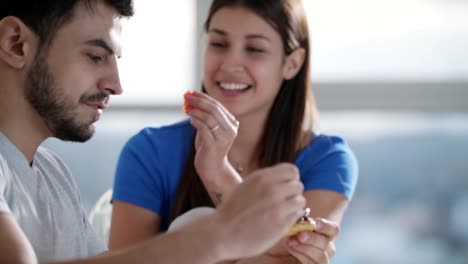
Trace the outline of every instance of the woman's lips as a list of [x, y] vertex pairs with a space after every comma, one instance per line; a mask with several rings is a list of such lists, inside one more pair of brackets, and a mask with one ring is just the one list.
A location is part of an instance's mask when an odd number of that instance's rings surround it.
[[218, 87], [222, 92], [224, 94], [228, 96], [233, 96], [241, 94], [245, 92], [250, 89], [252, 85], [246, 83], [240, 82], [235, 82], [231, 81], [227, 82], [228, 81], [225, 81], [221, 82], [216, 82], [216, 83]]
[[239, 91], [244, 90], [250, 87], [250, 85], [246, 83], [232, 82], [218, 82], [218, 86], [226, 90], [233, 91]]

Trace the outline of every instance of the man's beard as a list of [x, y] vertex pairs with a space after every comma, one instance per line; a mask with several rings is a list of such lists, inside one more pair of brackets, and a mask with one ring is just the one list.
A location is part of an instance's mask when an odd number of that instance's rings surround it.
[[79, 122], [76, 117], [76, 113], [73, 110], [74, 102], [67, 98], [62, 88], [56, 86], [54, 77], [50, 71], [42, 52], [38, 52], [33, 64], [27, 74], [25, 85], [25, 96], [28, 101], [39, 114], [46, 124], [50, 132], [53, 136], [62, 140], [69, 141], [84, 142], [91, 138], [94, 133], [94, 128], [92, 123]]

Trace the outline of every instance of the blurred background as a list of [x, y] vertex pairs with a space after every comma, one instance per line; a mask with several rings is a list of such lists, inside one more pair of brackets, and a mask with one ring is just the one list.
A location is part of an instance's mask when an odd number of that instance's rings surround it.
[[[360, 167], [360, 177], [354, 198], [346, 214], [337, 243], [338, 254], [331, 262], [337, 264], [443, 263], [468, 264], [468, 0], [303, 0], [309, 16], [312, 40], [312, 66], [313, 86], [321, 114], [321, 129], [323, 133], [341, 135], [348, 141], [358, 158]], [[186, 118], [181, 114], [182, 94], [187, 90], [200, 88], [203, 39], [202, 26], [211, 0], [184, 0], [162, 1], [135, 0], [136, 16], [124, 24], [123, 34], [124, 54], [120, 61], [121, 77], [125, 91], [123, 95], [112, 100], [112, 105], [97, 124], [95, 136], [85, 144], [66, 143], [51, 139], [44, 143], [65, 159], [78, 181], [85, 209], [89, 211], [102, 193], [112, 187], [116, 162], [123, 144], [143, 127], [164, 125]]]

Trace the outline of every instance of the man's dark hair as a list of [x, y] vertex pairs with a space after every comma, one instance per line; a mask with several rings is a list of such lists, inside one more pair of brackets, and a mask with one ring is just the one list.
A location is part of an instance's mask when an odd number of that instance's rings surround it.
[[72, 19], [76, 8], [79, 4], [83, 4], [88, 8], [92, 10], [98, 1], [102, 1], [114, 9], [123, 17], [131, 17], [134, 12], [132, 0], [0, 0], [0, 20], [8, 16], [13, 16], [20, 19], [34, 32], [39, 36], [40, 46], [47, 46], [54, 37], [56, 32], [64, 25]]

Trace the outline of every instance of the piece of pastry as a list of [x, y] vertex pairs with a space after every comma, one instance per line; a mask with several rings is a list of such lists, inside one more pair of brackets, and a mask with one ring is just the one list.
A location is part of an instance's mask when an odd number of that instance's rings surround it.
[[314, 231], [316, 228], [316, 223], [313, 219], [308, 217], [310, 210], [309, 208], [308, 208], [304, 210], [304, 215], [298, 219], [296, 223], [291, 227], [290, 227], [288, 231], [285, 235], [286, 237], [293, 236], [303, 231]]

